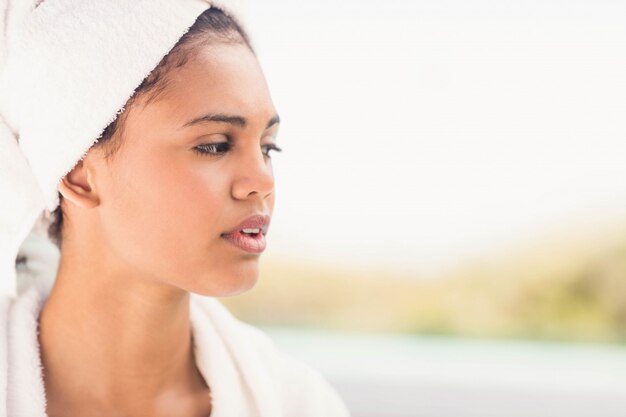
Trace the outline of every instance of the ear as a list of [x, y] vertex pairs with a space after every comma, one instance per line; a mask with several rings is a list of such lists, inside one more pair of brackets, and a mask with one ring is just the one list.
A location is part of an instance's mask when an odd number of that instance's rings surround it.
[[80, 160], [77, 164], [61, 181], [58, 186], [58, 191], [62, 194], [63, 198], [68, 200], [77, 206], [84, 208], [92, 208], [98, 206], [100, 202], [97, 194], [95, 190], [88, 165], [84, 163], [84, 160]]

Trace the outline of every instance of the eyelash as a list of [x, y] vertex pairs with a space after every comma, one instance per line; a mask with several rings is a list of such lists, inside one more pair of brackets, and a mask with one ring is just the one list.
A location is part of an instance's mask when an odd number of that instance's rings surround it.
[[[215, 143], [205, 144], [199, 145], [193, 148], [195, 152], [201, 155], [221, 155], [226, 153], [230, 151], [232, 145], [227, 142], [223, 142], [219, 143]], [[268, 154], [273, 150], [281, 153], [282, 149], [277, 146], [273, 144], [262, 145], [267, 148], [267, 153], [264, 154], [270, 158], [272, 157]], [[223, 145], [222, 151], [218, 151], [217, 148]], [[209, 151], [203, 150], [208, 148], [214, 151]]]

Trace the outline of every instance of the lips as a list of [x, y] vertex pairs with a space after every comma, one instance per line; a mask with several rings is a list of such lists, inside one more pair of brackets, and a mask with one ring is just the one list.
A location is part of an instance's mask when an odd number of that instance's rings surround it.
[[230, 231], [222, 234], [222, 236], [230, 235], [240, 233], [245, 229], [261, 229], [259, 231], [262, 235], [266, 235], [269, 226], [270, 220], [270, 215], [257, 214], [247, 218]]
[[222, 234], [221, 237], [225, 239], [235, 246], [247, 252], [251, 253], [258, 254], [264, 251], [266, 246], [265, 235], [267, 232], [270, 220], [270, 216], [257, 214], [246, 219], [230, 231]]

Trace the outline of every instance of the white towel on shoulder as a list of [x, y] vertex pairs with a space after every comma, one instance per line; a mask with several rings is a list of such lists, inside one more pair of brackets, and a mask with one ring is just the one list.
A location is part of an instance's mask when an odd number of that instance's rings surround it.
[[[212, 417], [349, 417], [349, 413], [343, 401], [317, 370], [278, 350], [274, 343], [266, 333], [238, 319], [216, 298], [191, 294], [190, 315], [196, 364], [211, 390], [212, 404]], [[46, 239], [30, 236], [25, 244], [33, 261], [19, 272], [21, 282], [25, 282], [17, 298], [0, 297], [0, 417], [45, 417], [45, 394], [37, 334], [37, 319], [52, 287], [55, 271], [48, 269], [49, 261], [58, 256], [55, 247]]]

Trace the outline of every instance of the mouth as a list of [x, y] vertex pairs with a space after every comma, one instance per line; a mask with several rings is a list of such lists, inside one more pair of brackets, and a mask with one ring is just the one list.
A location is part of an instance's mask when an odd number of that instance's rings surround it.
[[267, 233], [262, 230], [258, 229], [254, 229], [248, 228], [249, 229], [244, 229], [234, 232], [223, 233], [219, 236], [224, 237], [231, 236], [235, 234], [239, 234], [245, 236], [255, 238], [259, 236], [260, 235], [265, 236], [266, 234]]
[[243, 230], [220, 235], [220, 236], [236, 247], [248, 253], [259, 254], [265, 250], [266, 246], [265, 234], [260, 231], [256, 232], [252, 231], [245, 231]]
[[230, 235], [238, 233], [248, 236], [256, 236], [261, 234], [266, 236], [270, 221], [270, 216], [266, 214], [256, 214], [247, 218], [240, 223], [234, 228], [228, 232], [222, 233], [222, 236]]
[[256, 228], [248, 228], [240, 231], [240, 233], [247, 236], [256, 237], [260, 234], [262, 234], [265, 236], [266, 232], [265, 234], [261, 229]]
[[266, 245], [265, 236], [267, 232], [270, 220], [269, 215], [258, 214], [249, 217], [243, 221], [235, 228], [229, 232], [222, 233], [220, 237], [224, 238], [235, 246], [247, 252], [254, 253], [260, 253], [265, 249]]

